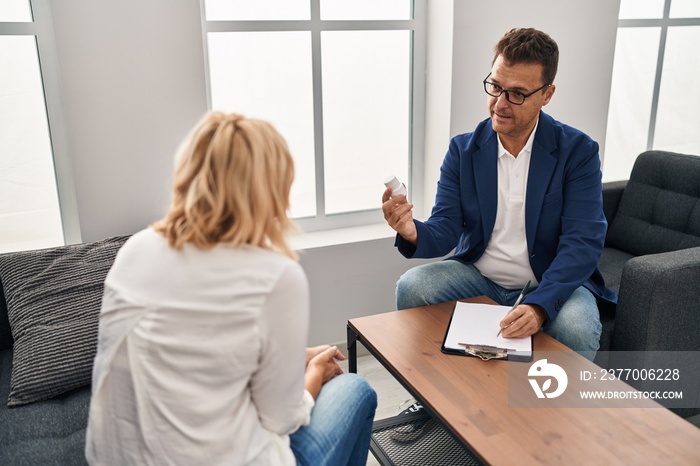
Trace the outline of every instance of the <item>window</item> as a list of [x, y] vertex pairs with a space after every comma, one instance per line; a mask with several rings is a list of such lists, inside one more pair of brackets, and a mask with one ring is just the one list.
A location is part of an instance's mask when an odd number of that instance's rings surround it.
[[[55, 149], [62, 148], [65, 142], [58, 130], [52, 131], [50, 121], [60, 127], [57, 98], [59, 94], [48, 0], [4, 0], [0, 5], [0, 253], [21, 250], [48, 247], [65, 244], [56, 173], [59, 169], [65, 171], [66, 163], [54, 162]], [[70, 239], [75, 242], [74, 233], [69, 233]], [[66, 182], [71, 183], [73, 178], [66, 176]], [[49, 94], [53, 98], [49, 105]]]
[[621, 0], [605, 149], [603, 177], [605, 181], [628, 179], [637, 155], [646, 150], [655, 149], [700, 155], [700, 93], [695, 91], [700, 80], [700, 15], [700, 3], [696, 0]]
[[412, 132], [413, 128], [423, 128], [425, 26], [424, 1], [390, 0], [375, 2], [367, 0], [202, 0], [202, 19], [207, 61], [209, 107], [213, 109], [269, 120], [286, 139], [295, 160], [296, 177], [291, 196], [291, 214], [305, 231], [319, 230], [381, 222], [380, 202], [384, 178], [394, 174], [411, 188], [410, 175], [419, 168], [412, 162], [423, 157], [413, 157], [417, 147], [422, 149], [422, 131]]

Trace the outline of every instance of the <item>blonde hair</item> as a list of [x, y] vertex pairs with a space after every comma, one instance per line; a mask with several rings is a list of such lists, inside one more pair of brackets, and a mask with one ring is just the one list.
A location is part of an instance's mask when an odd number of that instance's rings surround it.
[[282, 253], [293, 259], [298, 257], [286, 242], [286, 235], [295, 229], [293, 222], [287, 217], [290, 190], [294, 177], [293, 161], [283, 137], [267, 122], [219, 112], [210, 112], [203, 117], [186, 139], [178, 152], [174, 177], [172, 206], [164, 218], [153, 225], [154, 229], [165, 237], [172, 248], [180, 249], [188, 242], [201, 249], [210, 249], [221, 242], [236, 246], [247, 244]]

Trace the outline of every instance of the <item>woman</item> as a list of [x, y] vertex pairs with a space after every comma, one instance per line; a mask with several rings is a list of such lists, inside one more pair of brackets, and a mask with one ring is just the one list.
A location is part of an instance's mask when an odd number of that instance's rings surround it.
[[345, 359], [336, 347], [306, 348], [309, 318], [309, 293], [306, 277], [284, 237], [294, 226], [286, 214], [294, 174], [292, 158], [282, 137], [268, 123], [234, 114], [207, 113], [181, 147], [176, 164], [172, 207], [163, 219], [129, 239], [118, 254], [105, 282], [85, 453], [90, 464], [277, 465], [365, 465], [377, 395], [361, 376], [343, 373], [335, 360]]

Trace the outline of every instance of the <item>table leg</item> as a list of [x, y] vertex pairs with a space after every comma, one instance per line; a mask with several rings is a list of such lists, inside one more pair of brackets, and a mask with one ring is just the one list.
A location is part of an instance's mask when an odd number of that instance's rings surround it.
[[348, 362], [348, 368], [349, 372], [353, 373], [357, 373], [357, 335], [354, 330], [353, 331], [349, 325], [347, 327], [347, 340]]

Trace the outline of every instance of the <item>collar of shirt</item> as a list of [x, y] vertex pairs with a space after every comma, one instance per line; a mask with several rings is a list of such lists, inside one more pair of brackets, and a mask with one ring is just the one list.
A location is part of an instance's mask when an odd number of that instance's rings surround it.
[[[539, 123], [539, 119], [538, 119], [535, 126], [531, 132], [529, 137], [525, 145], [521, 151], [518, 155], [525, 153], [523, 152], [531, 153], [534, 141], [534, 137]], [[502, 143], [499, 135], [497, 135], [498, 145], [498, 158], [501, 158], [503, 155], [508, 154], [515, 157], [506, 150]]]

